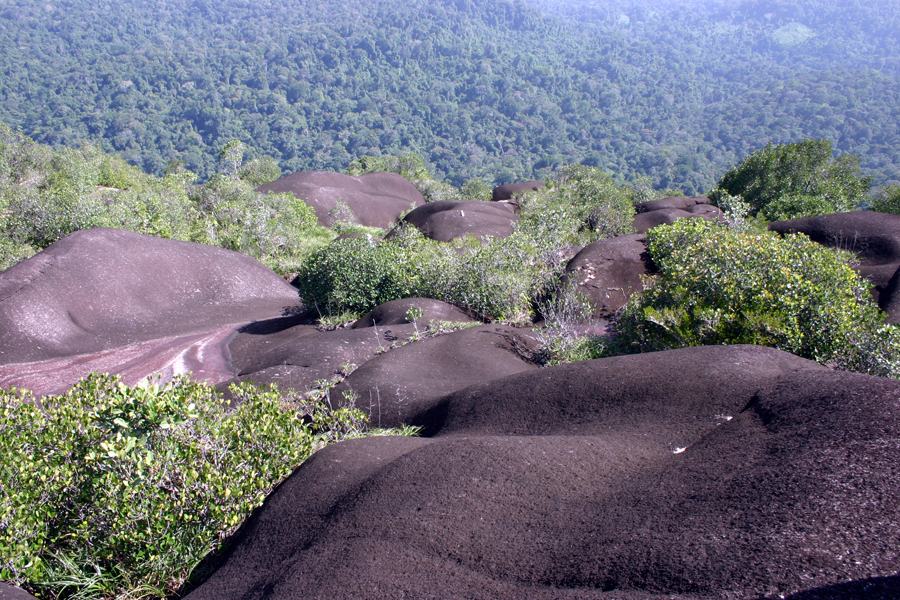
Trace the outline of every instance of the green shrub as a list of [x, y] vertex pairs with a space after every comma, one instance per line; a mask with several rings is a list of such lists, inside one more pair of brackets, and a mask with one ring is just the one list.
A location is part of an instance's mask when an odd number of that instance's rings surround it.
[[29, 258], [38, 252], [34, 247], [27, 244], [16, 244], [7, 238], [0, 237], [0, 271], [4, 270], [12, 266], [25, 259]]
[[729, 229], [698, 219], [690, 219], [655, 228], [648, 233], [648, 249], [658, 269], [652, 288], [630, 302], [617, 322], [620, 346], [627, 351], [661, 350], [686, 346], [722, 344], [755, 344], [775, 347], [835, 367], [884, 375], [900, 375], [893, 365], [900, 356], [900, 336], [896, 327], [883, 325], [883, 315], [869, 297], [871, 285], [846, 264], [850, 256], [814, 243], [804, 236], [753, 235]]
[[216, 175], [199, 190], [190, 186], [195, 175], [175, 165], [161, 178], [145, 174], [119, 157], [105, 154], [93, 146], [55, 150], [42, 146], [0, 125], [0, 268], [6, 268], [72, 232], [95, 227], [115, 227], [164, 238], [195, 241], [220, 246], [250, 255], [282, 273], [294, 271], [304, 256], [333, 239], [334, 234], [318, 225], [313, 210], [290, 194], [258, 194], [253, 188], [281, 174], [272, 160], [263, 158], [243, 163], [245, 146], [239, 142], [228, 143], [219, 157], [224, 174]]
[[96, 185], [124, 190], [141, 191], [145, 186], [148, 180], [153, 180], [135, 166], [129, 164], [120, 157], [112, 155], [103, 155], [99, 165], [99, 177]]
[[191, 200], [199, 211], [192, 240], [233, 250], [253, 257], [279, 272], [289, 272], [297, 268], [306, 255], [330, 241], [335, 236], [319, 225], [314, 210], [291, 193], [267, 194], [256, 192], [251, 184], [237, 177], [216, 174], [203, 187], [191, 191]]
[[891, 185], [880, 190], [873, 198], [870, 205], [871, 210], [878, 212], [900, 215], [900, 185]]
[[322, 316], [336, 315], [348, 312], [362, 314], [384, 302], [409, 296], [412, 292], [410, 255], [402, 246], [390, 240], [380, 243], [370, 236], [339, 239], [310, 255], [300, 267], [297, 277], [300, 296], [308, 306], [316, 308]]
[[489, 184], [482, 180], [478, 179], [473, 179], [466, 182], [460, 187], [459, 192], [460, 197], [465, 200], [480, 201], [492, 201], [493, 189]]
[[[520, 324], [532, 321], [536, 304], [564, 267], [560, 247], [633, 231], [633, 189], [616, 187], [610, 176], [597, 169], [578, 165], [565, 168], [553, 181], [548, 189], [527, 194], [522, 201], [522, 216], [511, 237], [480, 240], [470, 237], [447, 243], [428, 240], [413, 227], [401, 227], [380, 244], [371, 239], [343, 240], [319, 251], [309, 258], [299, 272], [301, 298], [324, 316], [346, 313], [363, 313], [388, 300], [413, 296], [429, 297], [457, 305], [488, 319]], [[463, 187], [466, 193], [487, 196], [487, 184], [470, 183]], [[366, 157], [352, 172], [385, 165]]]
[[[187, 186], [194, 176], [188, 172], [159, 178], [144, 174], [118, 157], [105, 154], [91, 146], [69, 149], [52, 150], [7, 131], [0, 143], [0, 196], [4, 211], [0, 229], [6, 247], [41, 249], [74, 231], [95, 227], [117, 227], [157, 236], [189, 240], [196, 215], [187, 195]], [[23, 258], [26, 254], [15, 253], [10, 262], [16, 257]]]
[[282, 174], [281, 170], [276, 161], [272, 157], [266, 156], [248, 161], [241, 166], [238, 172], [238, 177], [253, 187], [258, 187], [279, 179]]
[[865, 201], [872, 177], [861, 177], [858, 156], [847, 153], [833, 160], [831, 142], [825, 139], [778, 145], [771, 144], [747, 157], [739, 164], [728, 171], [718, 183], [718, 189], [732, 196], [741, 196], [750, 206], [752, 215], [760, 214], [769, 220], [784, 220], [852, 210]]
[[325, 317], [345, 313], [365, 313], [383, 302], [406, 297], [427, 297], [445, 301], [470, 310], [486, 318], [507, 322], [524, 323], [532, 320], [534, 300], [559, 271], [561, 265], [548, 259], [542, 247], [526, 236], [516, 234], [504, 239], [489, 238], [483, 241], [470, 237], [447, 243], [426, 239], [414, 226], [399, 227], [390, 237], [380, 242], [368, 236], [339, 240], [309, 256], [298, 272], [300, 295], [304, 302]]
[[615, 186], [611, 176], [597, 168], [581, 165], [572, 165], [562, 168], [542, 189], [524, 194], [520, 199], [521, 211], [516, 230], [538, 241], [548, 249], [552, 246], [556, 248], [568, 245], [586, 245], [596, 240], [633, 232], [633, 220], [635, 213], [633, 203], [634, 189]]
[[0, 391], [0, 579], [28, 588], [47, 598], [167, 597], [178, 589], [198, 561], [241, 523], [275, 485], [324, 442], [359, 435], [364, 420], [357, 410], [329, 410], [323, 400], [298, 399], [247, 385], [232, 388], [241, 403], [231, 411], [213, 387], [179, 378], [166, 387], [129, 388], [107, 375], [92, 375], [61, 396], [44, 397], [39, 405], [27, 394]]
[[515, 233], [506, 238], [488, 238], [484, 240], [468, 237], [448, 243], [428, 241], [417, 248], [413, 284], [414, 296], [435, 298], [459, 306], [484, 318], [515, 324], [526, 324], [534, 318], [534, 301], [559, 271], [559, 265], [548, 259], [541, 246], [529, 237]]

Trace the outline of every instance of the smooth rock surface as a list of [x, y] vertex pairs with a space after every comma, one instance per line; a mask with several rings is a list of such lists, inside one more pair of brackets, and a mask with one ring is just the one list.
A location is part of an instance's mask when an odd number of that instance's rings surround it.
[[473, 318], [460, 308], [442, 301], [426, 298], [405, 298], [387, 302], [377, 307], [363, 316], [352, 325], [354, 329], [379, 326], [406, 324], [410, 322], [407, 315], [411, 308], [416, 308], [422, 310], [422, 315], [417, 321], [422, 328], [427, 327], [430, 321], [467, 322], [476, 322]]
[[0, 273], [0, 364], [21, 363], [96, 352], [164, 337], [216, 330], [226, 326], [299, 310], [297, 290], [256, 260], [238, 253], [200, 244], [162, 239], [116, 229], [93, 229], [73, 233], [34, 256]]
[[[425, 204], [425, 200], [415, 186], [397, 173], [372, 173], [354, 177], [340, 173], [323, 171], [304, 171], [291, 174], [257, 188], [259, 192], [292, 193], [314, 208], [319, 224], [329, 227], [342, 218], [364, 225], [388, 229], [398, 222], [399, 215], [413, 207]], [[343, 203], [351, 214], [343, 214], [337, 203]]]
[[894, 585], [900, 550], [900, 489], [896, 484], [900, 452], [900, 382], [832, 370], [776, 350], [750, 346], [713, 346], [613, 358], [526, 372], [468, 388], [447, 396], [421, 421], [431, 438], [370, 438], [339, 444], [318, 452], [277, 489], [244, 528], [218, 568], [190, 599], [398, 598], [549, 599], [593, 598], [750, 599], [765, 597], [867, 597], [863, 595], [821, 595], [836, 591]]
[[660, 199], [638, 203], [634, 206], [637, 213], [649, 212], [662, 209], [675, 209], [684, 210], [697, 205], [709, 205], [711, 201], [710, 198], [704, 196], [688, 197], [675, 197], [671, 196]]
[[503, 201], [512, 200], [516, 194], [529, 191], [535, 191], [545, 187], [543, 183], [535, 180], [524, 182], [520, 182], [505, 184], [495, 187], [492, 191], [492, 201]]
[[577, 282], [578, 289], [584, 293], [595, 308], [593, 317], [598, 318], [607, 317], [626, 304], [633, 293], [643, 291], [642, 277], [651, 274], [655, 269], [647, 252], [644, 234], [629, 234], [597, 241], [585, 247], [569, 261], [566, 267], [563, 282]]
[[303, 391], [313, 388], [320, 379], [332, 379], [338, 373], [365, 363], [400, 340], [406, 340], [415, 333], [415, 324], [405, 324], [386, 327], [321, 331], [312, 325], [298, 324], [276, 332], [263, 330], [260, 334], [258, 323], [245, 328], [234, 336], [229, 343], [231, 369], [236, 373], [235, 381], [251, 381], [260, 385], [276, 383], [282, 388]]
[[700, 204], [688, 206], [684, 209], [670, 208], [665, 207], [638, 213], [634, 218], [634, 227], [637, 232], [642, 234], [659, 225], [671, 224], [680, 218], [702, 218], [709, 221], [716, 221], [720, 219], [722, 215], [721, 210], [716, 207]]
[[437, 201], [417, 208], [404, 217], [404, 221], [416, 227], [428, 238], [445, 242], [467, 235], [471, 235], [481, 239], [489, 236], [496, 237], [507, 237], [512, 233], [514, 224], [519, 218], [515, 213], [512, 204], [500, 202], [468, 201]]
[[36, 598], [19, 588], [0, 583], [0, 600], [37, 600]]
[[484, 325], [412, 342], [371, 359], [350, 374], [334, 391], [339, 399], [345, 391], [352, 391], [356, 399], [353, 404], [367, 413], [372, 424], [379, 427], [394, 427], [411, 421], [430, 409], [438, 398], [476, 383], [483, 383], [517, 373], [537, 369], [537, 365], [528, 358], [538, 346], [538, 337], [529, 330], [495, 325]]

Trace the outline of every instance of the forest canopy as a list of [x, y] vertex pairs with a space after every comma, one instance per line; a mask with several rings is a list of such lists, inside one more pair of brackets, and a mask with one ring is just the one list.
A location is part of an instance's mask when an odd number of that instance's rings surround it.
[[418, 0], [410, 2], [323, 0], [319, 2], [169, 0], [157, 3], [0, 0], [0, 120], [39, 142], [71, 146], [92, 142], [146, 171], [159, 174], [177, 160], [205, 181], [216, 170], [217, 154], [229, 140], [241, 140], [261, 156], [272, 156], [283, 171], [322, 169], [342, 171], [358, 156], [420, 154], [438, 177], [455, 184], [478, 178], [490, 183], [545, 177], [559, 165], [581, 163], [614, 173], [619, 180], [648, 175], [662, 187], [704, 194], [731, 164], [768, 144], [823, 138], [833, 140], [835, 152], [860, 154], [876, 186], [900, 183], [900, 82], [900, 6], [886, 0], [852, 4], [819, 0], [785, 3], [772, 0], [661, 3], [657, 0], [607, 2]]

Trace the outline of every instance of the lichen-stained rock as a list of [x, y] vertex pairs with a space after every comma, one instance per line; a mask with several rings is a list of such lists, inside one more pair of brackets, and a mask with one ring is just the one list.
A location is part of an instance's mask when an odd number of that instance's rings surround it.
[[294, 173], [259, 187], [256, 191], [277, 193], [290, 192], [314, 208], [319, 224], [329, 227], [343, 218], [363, 225], [388, 229], [397, 223], [400, 215], [414, 207], [426, 204], [423, 196], [412, 184], [397, 173], [371, 173], [353, 177], [341, 173], [322, 171], [305, 171]]
[[[426, 438], [371, 438], [339, 444], [318, 452], [277, 489], [237, 536], [218, 568], [189, 598], [195, 600], [318, 598], [628, 599], [645, 598], [691, 599], [826, 598], [867, 598], [865, 590], [890, 589], [900, 562], [900, 489], [896, 484], [900, 447], [900, 382], [828, 369], [777, 350], [751, 346], [712, 346], [604, 359], [526, 372], [466, 388], [445, 397], [417, 421], [426, 426]], [[851, 595], [810, 595], [843, 589]]]
[[769, 229], [782, 235], [801, 233], [809, 236], [811, 240], [826, 246], [849, 251], [857, 255], [860, 262], [853, 267], [863, 276], [870, 280], [874, 286], [873, 295], [880, 308], [888, 313], [888, 322], [900, 323], [900, 300], [897, 296], [898, 282], [897, 272], [900, 267], [900, 216], [868, 211], [854, 211], [769, 223]]
[[437, 201], [417, 208], [405, 216], [403, 220], [419, 229], [426, 237], [439, 241], [448, 241], [469, 235], [482, 239], [489, 236], [502, 238], [510, 235], [513, 231], [514, 223], [519, 220], [513, 205], [503, 202], [465, 201]]
[[162, 239], [117, 229], [93, 229], [72, 233], [36, 255], [0, 273], [0, 364], [19, 363], [94, 352], [143, 341], [215, 329], [229, 324], [276, 316], [299, 307], [298, 293], [279, 276], [254, 259], [238, 253], [201, 244]]
[[585, 294], [594, 307], [594, 317], [600, 318], [607, 317], [626, 304], [632, 294], [643, 291], [643, 279], [655, 270], [646, 248], [645, 238], [644, 234], [629, 234], [597, 241], [585, 247], [568, 262], [565, 270], [564, 281], [576, 283], [579, 290]]

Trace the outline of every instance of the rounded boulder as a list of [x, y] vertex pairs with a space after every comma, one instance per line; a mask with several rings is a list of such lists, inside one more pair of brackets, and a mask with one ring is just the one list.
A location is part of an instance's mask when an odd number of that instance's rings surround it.
[[644, 234], [629, 234], [597, 241], [581, 249], [567, 264], [563, 281], [576, 283], [579, 290], [587, 296], [594, 308], [594, 317], [599, 318], [607, 317], [626, 304], [633, 293], [643, 291], [643, 277], [653, 273], [655, 269], [647, 251]]
[[122, 230], [101, 228], [74, 232], [34, 256], [0, 273], [0, 364], [25, 362], [97, 351], [146, 340], [274, 316], [296, 309], [300, 305], [296, 289], [258, 261], [236, 252], [200, 244], [162, 239]]
[[425, 200], [417, 188], [399, 174], [393, 173], [372, 173], [354, 177], [340, 173], [323, 171], [305, 171], [291, 174], [257, 188], [258, 192], [291, 193], [314, 208], [319, 224], [330, 228], [336, 221], [347, 220], [367, 226], [388, 229], [397, 223], [399, 216], [411, 208], [425, 204]]
[[434, 240], [448, 242], [456, 238], [472, 235], [480, 239], [488, 237], [507, 237], [513, 232], [514, 224], [519, 218], [511, 204], [502, 202], [466, 201], [439, 201], [430, 203], [415, 209], [404, 217], [404, 221], [414, 226], [427, 237]]

